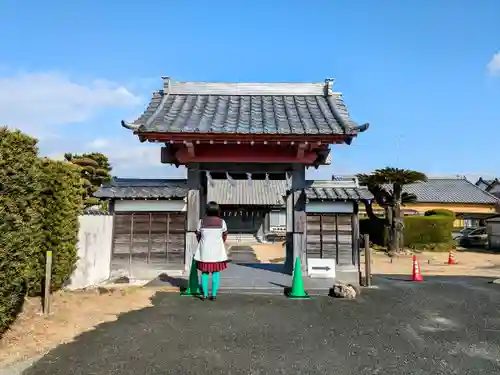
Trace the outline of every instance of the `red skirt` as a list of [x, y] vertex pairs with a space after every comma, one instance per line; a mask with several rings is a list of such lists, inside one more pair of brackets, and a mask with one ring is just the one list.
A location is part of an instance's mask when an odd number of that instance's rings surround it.
[[202, 272], [207, 273], [218, 272], [223, 270], [227, 268], [227, 262], [203, 262], [197, 261], [197, 269]]

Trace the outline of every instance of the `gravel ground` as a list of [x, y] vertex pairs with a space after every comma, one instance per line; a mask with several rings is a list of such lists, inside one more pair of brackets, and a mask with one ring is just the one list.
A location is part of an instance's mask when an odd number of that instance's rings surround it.
[[340, 375], [357, 374], [411, 375], [428, 374], [500, 374], [500, 287], [479, 278], [427, 278], [425, 283], [414, 283], [387, 278], [374, 278], [377, 289], [365, 290], [359, 299], [350, 301], [319, 297], [304, 301], [291, 301], [279, 296], [221, 295], [217, 302], [203, 301], [167, 293], [158, 293], [153, 299], [153, 307], [124, 314], [116, 321], [103, 324], [93, 331], [82, 334], [74, 342], [58, 347], [27, 370], [25, 375], [78, 375], [197, 374], [333, 374]]

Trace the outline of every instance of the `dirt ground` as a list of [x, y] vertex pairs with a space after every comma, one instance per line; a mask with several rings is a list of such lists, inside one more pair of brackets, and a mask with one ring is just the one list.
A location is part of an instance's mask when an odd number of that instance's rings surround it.
[[[461, 250], [456, 250], [455, 255], [456, 265], [447, 265], [448, 253], [425, 252], [416, 254], [423, 275], [462, 276], [462, 275], [475, 276], [500, 277], [500, 254], [475, 251]], [[385, 253], [373, 251], [372, 260], [372, 274], [379, 274], [410, 275], [412, 271], [412, 255], [410, 254], [390, 258]], [[257, 258], [263, 263], [283, 263], [284, 260], [285, 250], [282, 243], [274, 244], [261, 244], [253, 246]], [[364, 255], [361, 256], [362, 269], [364, 270]]]
[[262, 244], [252, 245], [252, 247], [258, 260], [262, 263], [272, 263], [279, 264], [284, 262], [285, 254], [285, 249], [283, 241], [278, 243], [270, 244]]
[[[443, 253], [427, 252], [416, 254], [420, 265], [422, 275], [447, 276], [471, 276], [500, 277], [500, 254], [490, 253], [485, 253], [462, 250], [457, 250], [455, 254], [456, 265], [447, 265], [448, 253]], [[379, 252], [373, 252], [372, 257], [372, 274], [388, 274], [401, 275], [406, 274], [410, 275], [412, 271], [412, 255], [408, 254], [390, 258], [386, 254]], [[364, 271], [364, 256], [362, 255], [361, 259], [362, 267]]]
[[51, 306], [51, 314], [47, 316], [42, 315], [40, 298], [28, 298], [19, 317], [10, 330], [6, 332], [0, 342], [0, 367], [6, 366], [19, 361], [43, 354], [60, 344], [70, 342], [75, 337], [101, 323], [116, 320], [118, 315], [125, 312], [151, 306], [150, 298], [156, 293], [157, 289], [149, 288], [128, 287], [128, 288], [108, 290], [101, 294], [97, 290], [73, 292], [58, 292], [53, 295]]

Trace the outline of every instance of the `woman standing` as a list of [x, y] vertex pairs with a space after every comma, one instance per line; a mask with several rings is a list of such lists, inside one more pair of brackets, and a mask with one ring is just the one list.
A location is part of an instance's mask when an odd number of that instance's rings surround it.
[[198, 246], [194, 258], [197, 264], [197, 269], [202, 272], [201, 280], [203, 295], [202, 299], [205, 300], [208, 296], [209, 274], [212, 274], [212, 287], [211, 300], [215, 300], [220, 283], [220, 271], [226, 269], [228, 259], [225, 244], [227, 236], [227, 227], [225, 221], [220, 218], [220, 209], [218, 204], [212, 201], [207, 204], [205, 217], [199, 221], [198, 225], [197, 234]]

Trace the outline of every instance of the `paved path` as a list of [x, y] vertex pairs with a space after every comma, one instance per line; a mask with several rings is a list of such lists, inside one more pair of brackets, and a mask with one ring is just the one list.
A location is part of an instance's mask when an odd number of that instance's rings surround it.
[[318, 297], [308, 301], [291, 301], [279, 296], [222, 295], [217, 302], [202, 301], [173, 294], [156, 294], [153, 307], [122, 315], [117, 321], [103, 324], [93, 331], [83, 334], [73, 342], [59, 347], [46, 356], [27, 371], [25, 375], [102, 375], [173, 374], [177, 375], [224, 374], [266, 374], [405, 375], [476, 374], [487, 375], [500, 373], [500, 287], [480, 279], [447, 278], [437, 282], [414, 283], [375, 278], [378, 289], [366, 290], [357, 301], [337, 300], [326, 297]]
[[234, 245], [230, 247], [228, 253], [228, 257], [232, 262], [237, 263], [261, 263], [256, 256], [255, 252], [251, 246]]
[[[292, 283], [292, 276], [284, 272], [284, 264], [268, 264], [262, 263], [258, 260], [252, 247], [250, 246], [233, 245], [229, 251], [229, 257], [232, 261], [226, 270], [221, 273], [221, 292], [237, 290], [242, 291], [246, 290], [255, 292], [256, 291], [271, 293], [282, 294], [285, 287], [291, 287]], [[317, 293], [326, 294], [332, 286], [333, 281], [328, 279], [316, 279], [304, 278], [305, 286], [309, 289], [312, 294]]]

